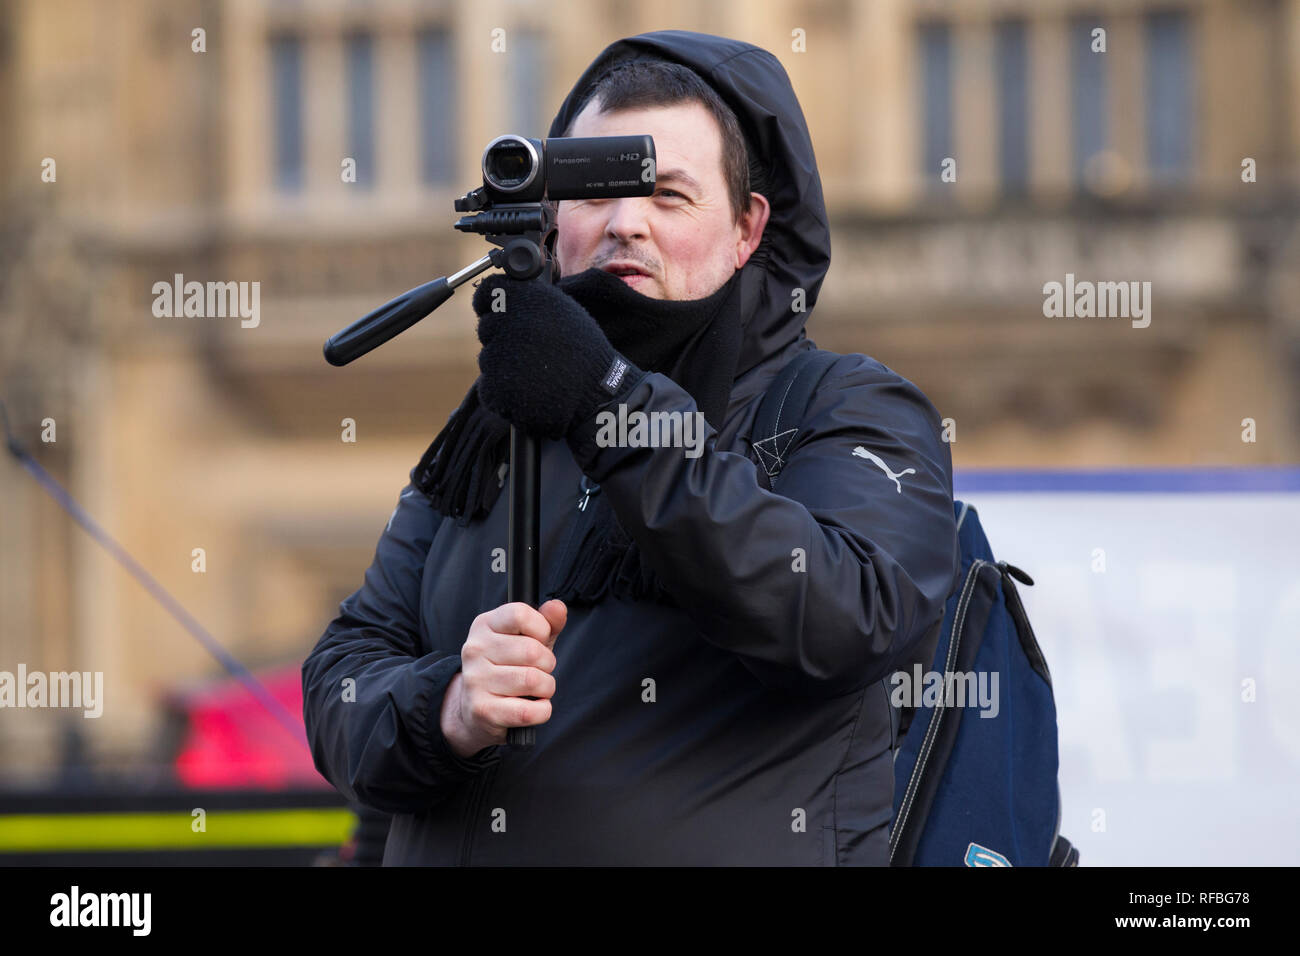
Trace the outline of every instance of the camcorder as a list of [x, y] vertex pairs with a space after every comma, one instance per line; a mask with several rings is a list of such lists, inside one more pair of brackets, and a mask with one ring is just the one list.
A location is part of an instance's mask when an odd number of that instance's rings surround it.
[[647, 134], [605, 137], [554, 137], [544, 140], [508, 134], [493, 139], [484, 151], [482, 161], [484, 189], [492, 204], [524, 203], [550, 200], [610, 198], [651, 195], [655, 184], [655, 161], [653, 141]]

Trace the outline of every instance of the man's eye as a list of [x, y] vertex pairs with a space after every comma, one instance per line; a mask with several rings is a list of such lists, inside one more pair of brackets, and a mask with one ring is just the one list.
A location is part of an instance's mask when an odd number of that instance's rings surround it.
[[659, 195], [670, 195], [677, 196], [680, 198], [685, 198], [683, 195], [673, 190], [663, 189], [665, 190], [659, 190]]

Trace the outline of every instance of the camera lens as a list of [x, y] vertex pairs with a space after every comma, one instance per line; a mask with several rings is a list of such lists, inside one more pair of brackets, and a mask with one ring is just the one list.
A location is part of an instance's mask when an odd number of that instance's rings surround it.
[[483, 180], [496, 189], [507, 193], [521, 190], [531, 183], [537, 174], [539, 165], [538, 155], [531, 142], [521, 137], [511, 135], [499, 137], [486, 148], [483, 159]]

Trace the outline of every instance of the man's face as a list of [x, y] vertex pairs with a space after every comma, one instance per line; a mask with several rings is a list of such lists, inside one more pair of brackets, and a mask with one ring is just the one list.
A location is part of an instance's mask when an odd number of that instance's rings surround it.
[[733, 223], [730, 196], [723, 174], [721, 133], [715, 120], [703, 105], [695, 102], [601, 113], [598, 98], [587, 105], [576, 119], [569, 135], [577, 137], [649, 134], [655, 142], [657, 182], [653, 196], [590, 200], [566, 200], [558, 202], [556, 252], [563, 276], [596, 267], [612, 271], [628, 265], [642, 272], [622, 279], [630, 287], [651, 298], [677, 300], [701, 299], [718, 290], [748, 259], [758, 244], [769, 215], [768, 202], [753, 192], [748, 212], [738, 223]]

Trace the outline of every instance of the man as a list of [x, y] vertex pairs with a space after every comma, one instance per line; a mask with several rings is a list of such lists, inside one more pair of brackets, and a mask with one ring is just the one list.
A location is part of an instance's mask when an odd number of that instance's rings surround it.
[[[317, 767], [348, 798], [395, 814], [383, 862], [391, 864], [885, 864], [893, 793], [892, 748], [897, 721], [884, 681], [896, 666], [931, 653], [958, 564], [949, 454], [935, 409], [915, 386], [865, 355], [842, 356], [831, 368], [801, 421], [775, 491], [765, 488], [747, 439], [759, 400], [780, 368], [811, 344], [803, 329], [830, 260], [826, 215], [808, 131], [787, 76], [774, 56], [747, 43], [667, 30], [618, 41], [602, 52], [568, 95], [548, 135], [652, 134], [658, 152], [654, 196], [558, 204], [556, 251], [563, 277], [558, 286], [487, 277], [476, 290], [482, 374], [403, 489], [362, 587], [345, 601], [303, 667], [305, 720]], [[541, 608], [506, 603], [501, 559], [506, 543], [505, 450], [509, 421], [542, 435]], [[513, 726], [537, 726], [535, 747], [518, 751], [502, 745]], [[628, 427], [637, 413], [659, 413], [658, 443]]]

